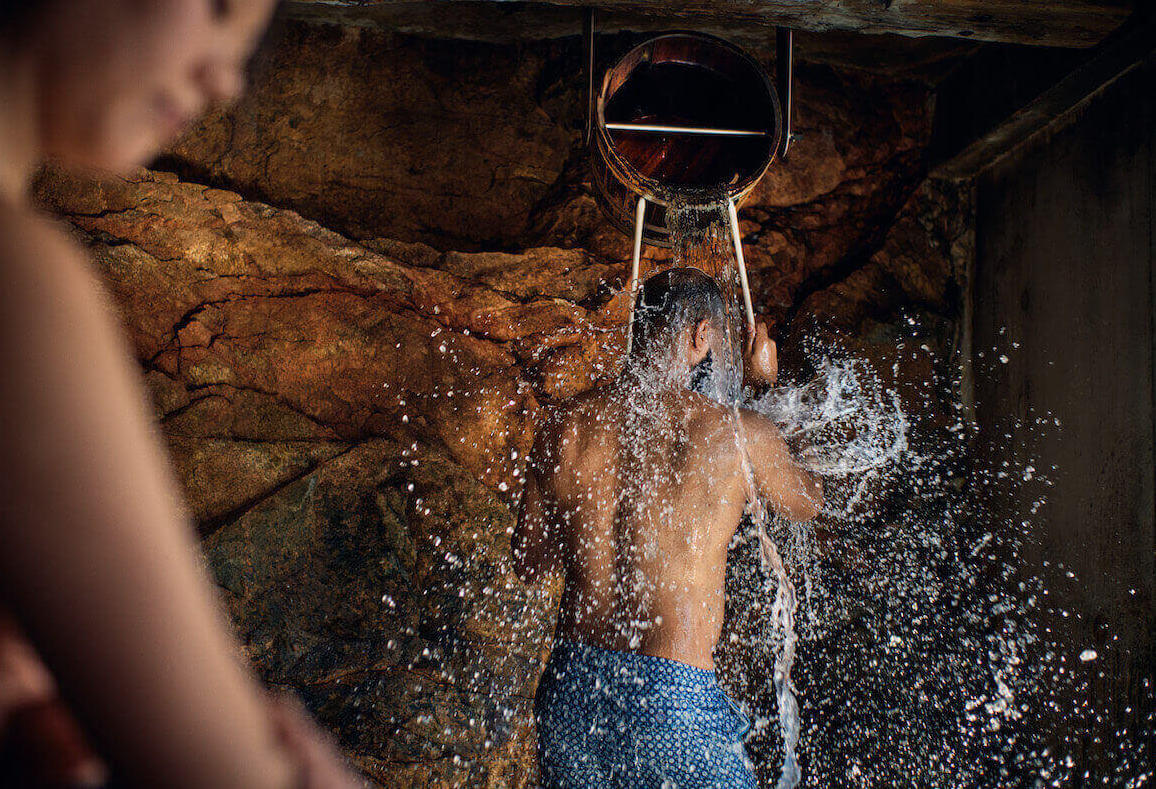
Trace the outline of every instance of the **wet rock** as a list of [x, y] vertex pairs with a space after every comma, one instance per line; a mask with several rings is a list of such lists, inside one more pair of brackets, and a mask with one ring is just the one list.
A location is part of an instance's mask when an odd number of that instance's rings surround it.
[[[593, 280], [570, 279], [574, 251], [531, 250], [518, 263], [492, 255], [452, 255], [447, 267], [467, 276], [395, 262], [288, 212], [238, 200], [236, 196], [152, 174], [93, 182], [86, 191], [79, 180], [56, 173], [44, 177], [43, 202], [71, 218], [106, 274], [138, 351], [166, 407], [161, 417], [174, 435], [190, 430], [219, 438], [306, 441], [428, 434], [445, 444], [452, 456], [492, 486], [514, 483], [511, 453], [528, 449], [536, 400], [530, 375], [524, 374], [509, 343], [566, 328], [582, 333], [589, 311], [557, 294], [583, 299], [594, 291]], [[521, 266], [556, 284], [510, 286], [501, 279]]]
[[[249, 197], [290, 208], [361, 241], [421, 242], [439, 250], [518, 250], [529, 247], [565, 247], [586, 250], [591, 259], [625, 268], [632, 242], [607, 224], [594, 199], [580, 131], [583, 124], [580, 59], [575, 40], [510, 46], [432, 40], [362, 29], [280, 22], [253, 63], [250, 90], [237, 106], [208, 115], [161, 162], [186, 178], [235, 190]], [[785, 161], [776, 162], [745, 205], [743, 225], [749, 266], [767, 275], [755, 278], [757, 303], [777, 316], [785, 312], [816, 273], [829, 273], [877, 243], [922, 177], [931, 125], [931, 91], [925, 84], [814, 64], [799, 65], [792, 126], [798, 137]], [[609, 38], [607, 47], [626, 47], [626, 39]], [[582, 280], [580, 269], [570, 269], [573, 281]]]
[[877, 250], [864, 263], [839, 280], [810, 294], [798, 305], [785, 328], [788, 349], [805, 347], [812, 357], [820, 355], [824, 348], [865, 359], [887, 387], [899, 394], [906, 413], [911, 414], [920, 430], [938, 432], [959, 420], [951, 404], [958, 400], [958, 331], [964, 308], [962, 290], [967, 281], [974, 248], [971, 186], [927, 180], [912, 194]]
[[810, 295], [803, 303], [801, 309], [846, 329], [857, 330], [867, 319], [890, 320], [898, 310], [906, 308], [924, 309], [946, 317], [956, 317], [961, 307], [959, 286], [967, 275], [966, 268], [973, 249], [970, 195], [968, 189], [946, 182], [927, 181], [911, 196], [890, 228], [882, 244], [864, 264], [839, 281]]
[[371, 439], [352, 446], [245, 511], [206, 539], [205, 550], [251, 660], [268, 684], [293, 689], [338, 737], [356, 765], [385, 787], [522, 787], [533, 779], [534, 732], [530, 708], [552, 626], [551, 589], [526, 588], [513, 575], [508, 564], [511, 514], [502, 501], [444, 454], [419, 447], [416, 451], [388, 440]]
[[537, 204], [558, 176], [577, 134], [558, 125], [534, 99], [550, 47], [503, 47], [467, 42], [438, 42], [333, 26], [283, 22], [274, 26], [251, 68], [251, 88], [235, 107], [206, 115], [170, 152], [170, 161], [196, 180], [224, 184], [253, 197], [296, 209], [356, 238], [387, 237], [455, 249], [501, 248], [515, 243]]
[[[512, 573], [509, 560], [510, 499], [518, 485], [517, 468], [531, 441], [536, 395], [507, 337], [531, 341], [548, 327], [585, 318], [587, 310], [563, 298], [588, 299], [598, 283], [567, 278], [576, 253], [535, 249], [522, 260], [490, 255], [454, 255], [442, 269], [403, 263], [353, 243], [295, 215], [155, 173], [90, 181], [49, 170], [38, 185], [41, 201], [62, 215], [90, 250], [113, 293], [144, 367], [173, 459], [205, 538], [205, 550], [249, 657], [267, 683], [293, 689], [337, 736], [355, 763], [383, 786], [528, 786], [534, 777], [531, 701], [552, 630], [556, 586], [525, 587]], [[502, 283], [518, 267], [542, 272], [538, 285]], [[419, 247], [401, 245], [397, 257], [430, 262]], [[524, 309], [528, 315], [502, 321], [494, 316]]]
[[[87, 245], [122, 313], [209, 555], [249, 657], [267, 682], [299, 691], [364, 772], [385, 787], [531, 786], [535, 778], [530, 700], [549, 641], [556, 587], [525, 588], [511, 575], [506, 556], [522, 465], [540, 405], [581, 392], [618, 370], [629, 306], [623, 286], [630, 242], [608, 226], [590, 195], [566, 86], [572, 78], [552, 45], [494, 48], [288, 24], [276, 30], [254, 69], [255, 92], [234, 109], [210, 116], [167, 159], [183, 173], [275, 202], [281, 209], [158, 171], [99, 180], [46, 171], [37, 195]], [[929, 120], [926, 88], [812, 67], [802, 72], [796, 126], [804, 135], [742, 213], [756, 302], [773, 315], [787, 358], [809, 336], [842, 343], [889, 375], [934, 386], [919, 398], [941, 398], [959, 305], [956, 290], [970, 254], [968, 196], [919, 180]], [[665, 265], [670, 254], [648, 249], [646, 266]]]
[[213, 532], [217, 525], [230, 522], [247, 509], [281, 488], [310, 474], [320, 466], [348, 449], [348, 443], [337, 441], [242, 441], [182, 434], [169, 428], [165, 434], [179, 477], [183, 480], [186, 494], [194, 516], [206, 532]]

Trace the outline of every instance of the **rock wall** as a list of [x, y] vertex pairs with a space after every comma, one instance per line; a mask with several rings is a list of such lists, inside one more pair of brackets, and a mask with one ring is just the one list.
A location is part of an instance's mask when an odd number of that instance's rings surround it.
[[[551, 639], [557, 584], [526, 588], [511, 572], [508, 555], [522, 460], [532, 441], [537, 410], [613, 374], [622, 347], [628, 242], [601, 219], [585, 175], [576, 42], [512, 46], [446, 42], [299, 23], [279, 23], [254, 62], [251, 93], [236, 106], [209, 115], [150, 170], [128, 178], [89, 178], [47, 170], [37, 195], [90, 250], [123, 314], [215, 573], [249, 657], [267, 682], [299, 692], [367, 776], [388, 787], [529, 787], [536, 778], [531, 700]], [[970, 257], [970, 196], [922, 179], [933, 97], [924, 86], [820, 66], [800, 68], [796, 125], [802, 136], [787, 162], [776, 166], [741, 215], [756, 299], [788, 345], [804, 337], [836, 338], [872, 359], [915, 406], [944, 402], [961, 278]], [[660, 265], [665, 254], [651, 250], [647, 265]]]

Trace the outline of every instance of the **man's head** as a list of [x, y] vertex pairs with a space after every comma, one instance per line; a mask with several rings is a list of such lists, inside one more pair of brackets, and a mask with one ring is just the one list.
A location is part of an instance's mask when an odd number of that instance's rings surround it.
[[637, 298], [632, 328], [633, 338], [631, 361], [636, 364], [645, 360], [650, 363], [664, 363], [678, 368], [675, 372], [693, 370], [701, 365], [708, 366], [710, 357], [721, 358], [725, 332], [725, 305], [721, 291], [713, 278], [698, 269], [684, 267], [668, 269], [652, 276], [643, 283]]

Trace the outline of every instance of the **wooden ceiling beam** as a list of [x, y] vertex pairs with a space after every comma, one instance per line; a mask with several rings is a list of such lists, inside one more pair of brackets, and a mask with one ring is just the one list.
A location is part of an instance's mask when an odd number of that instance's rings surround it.
[[[607, 32], [683, 28], [722, 33], [731, 39], [746, 36], [765, 37], [770, 29], [780, 25], [813, 32], [840, 31], [920, 37], [928, 36], [1057, 47], [1086, 47], [1095, 45], [1123, 23], [1133, 10], [1133, 0], [859, 0], [599, 0], [600, 28]], [[550, 0], [534, 3], [504, 0], [292, 0], [284, 4], [288, 15], [416, 33], [503, 42], [575, 35], [581, 30], [580, 15], [588, 0]]]
[[1058, 81], [1055, 85], [996, 125], [949, 159], [932, 166], [932, 177], [954, 180], [967, 180], [1013, 155], [1030, 148], [1034, 141], [1049, 138], [1078, 118], [1081, 112], [1112, 85], [1136, 69], [1156, 67], [1156, 21], [1139, 25], [1107, 43], [1086, 62]]

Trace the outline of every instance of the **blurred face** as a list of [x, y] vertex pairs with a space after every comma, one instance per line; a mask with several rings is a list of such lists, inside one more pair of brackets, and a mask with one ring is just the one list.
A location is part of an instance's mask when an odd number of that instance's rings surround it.
[[243, 85], [243, 67], [268, 22], [275, 0], [50, 0], [26, 37], [37, 67], [40, 108], [40, 136], [43, 152], [74, 164], [121, 171], [146, 163], [211, 103], [235, 99]]

